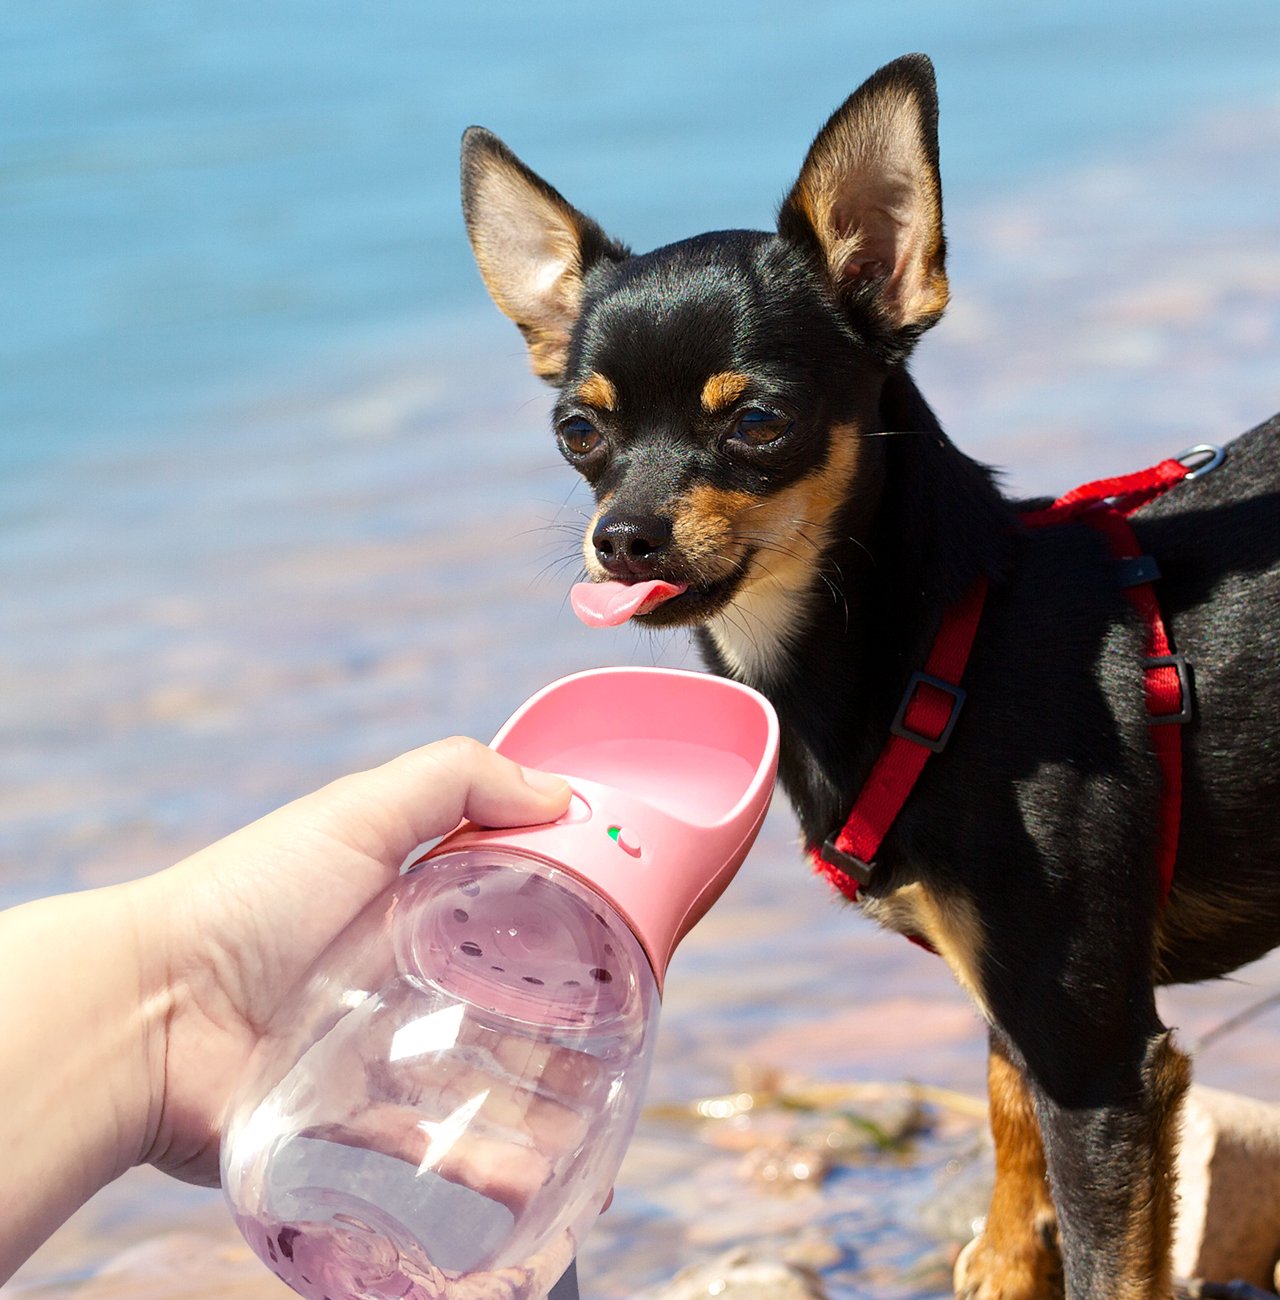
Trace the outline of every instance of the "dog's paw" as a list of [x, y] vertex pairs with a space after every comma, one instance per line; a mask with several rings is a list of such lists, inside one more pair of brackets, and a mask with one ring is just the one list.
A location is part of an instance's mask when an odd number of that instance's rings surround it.
[[1063, 1300], [1064, 1294], [1060, 1260], [1055, 1244], [1047, 1239], [1050, 1233], [1040, 1233], [1030, 1237], [1017, 1249], [998, 1249], [984, 1233], [972, 1239], [962, 1250], [954, 1269], [953, 1284], [957, 1300]]

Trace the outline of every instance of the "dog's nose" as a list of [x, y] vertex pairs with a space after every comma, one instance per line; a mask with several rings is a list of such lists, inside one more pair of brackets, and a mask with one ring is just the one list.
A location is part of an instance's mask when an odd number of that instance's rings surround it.
[[668, 552], [672, 538], [672, 520], [654, 515], [637, 515], [609, 513], [600, 518], [592, 535], [592, 541], [598, 560], [610, 575], [616, 578], [633, 579], [651, 576]]

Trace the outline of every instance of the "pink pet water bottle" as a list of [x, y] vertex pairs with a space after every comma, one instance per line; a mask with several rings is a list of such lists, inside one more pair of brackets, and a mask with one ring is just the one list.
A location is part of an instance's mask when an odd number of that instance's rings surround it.
[[565, 775], [574, 791], [569, 812], [554, 825], [494, 831], [464, 823], [369, 906], [322, 956], [271, 1021], [228, 1116], [222, 1143], [222, 1183], [239, 1225], [252, 1248], [279, 1277], [308, 1300], [534, 1299], [546, 1295], [566, 1269], [609, 1192], [635, 1123], [650, 1065], [662, 979], [677, 942], [717, 898], [745, 856], [766, 813], [776, 768], [777, 723], [771, 707], [755, 692], [720, 678], [655, 668], [581, 673], [548, 687], [525, 704], [501, 731], [493, 746], [516, 761]]

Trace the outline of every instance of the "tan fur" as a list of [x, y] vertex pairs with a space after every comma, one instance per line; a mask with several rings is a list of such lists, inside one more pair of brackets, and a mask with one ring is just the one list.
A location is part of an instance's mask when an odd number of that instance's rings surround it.
[[884, 279], [884, 301], [897, 325], [916, 324], [934, 321], [947, 305], [949, 290], [942, 262], [941, 198], [927, 157], [918, 108], [909, 89], [896, 89], [861, 104], [857, 110], [835, 119], [815, 142], [792, 195], [825, 250], [831, 277], [838, 283], [865, 276]]
[[860, 462], [860, 432], [853, 424], [833, 427], [829, 453], [823, 465], [794, 484], [766, 498], [745, 494], [704, 493], [696, 488], [676, 510], [676, 542], [683, 546], [687, 536], [701, 555], [719, 559], [718, 572], [729, 574], [749, 550], [757, 551], [731, 605], [708, 622], [709, 630], [733, 672], [752, 681], [765, 681], [783, 664], [793, 629], [801, 625], [804, 608], [822, 591], [815, 580], [822, 555], [829, 544], [831, 519], [847, 499]]
[[991, 1051], [988, 1066], [990, 1122], [995, 1145], [995, 1185], [984, 1231], [968, 1245], [957, 1262], [954, 1280], [956, 1295], [963, 1300], [1051, 1300], [1062, 1295], [1061, 1261], [1056, 1242], [1056, 1215], [1048, 1187], [1043, 1146], [1033, 1104], [1021, 1072], [997, 1049]]
[[[1053, 1205], [1048, 1191], [1042, 1142], [1026, 1084], [1019, 1071], [996, 1049], [988, 1062], [991, 1126], [996, 1148], [996, 1182], [984, 1233], [968, 1246], [955, 1266], [955, 1290], [960, 1300], [1054, 1300], [1062, 1294]], [[1127, 1232], [1121, 1246], [1121, 1275], [1115, 1282], [1114, 1300], [1169, 1300], [1174, 1294], [1170, 1257], [1176, 1204], [1175, 1169], [1181, 1106], [1190, 1082], [1190, 1063], [1166, 1031], [1153, 1041], [1144, 1078], [1150, 1141], [1141, 1147], [1148, 1161], [1132, 1181], [1133, 1199], [1126, 1216]]]
[[1174, 1295], [1171, 1265], [1171, 1251], [1176, 1199], [1175, 1171], [1181, 1107], [1190, 1082], [1190, 1060], [1174, 1045], [1171, 1032], [1166, 1031], [1154, 1042], [1145, 1080], [1150, 1106], [1151, 1141], [1141, 1149], [1151, 1162], [1149, 1167], [1134, 1171], [1133, 1197], [1128, 1216], [1128, 1230], [1124, 1244], [1123, 1279], [1115, 1292], [1116, 1300], [1168, 1300]]
[[985, 946], [985, 935], [981, 917], [972, 902], [961, 894], [940, 895], [913, 881], [880, 898], [868, 898], [862, 904], [863, 911], [876, 922], [899, 933], [918, 936], [926, 940], [946, 962], [958, 982], [972, 998], [980, 1012], [989, 1022], [992, 1018], [986, 999], [982, 975], [981, 959]]
[[581, 305], [583, 288], [579, 234], [575, 213], [530, 185], [526, 179], [500, 159], [493, 159], [478, 175], [468, 230], [479, 270], [496, 305], [519, 326], [529, 348], [532, 369], [538, 375], [555, 383], [563, 375], [571, 331]]
[[713, 414], [731, 407], [736, 403], [751, 382], [750, 377], [742, 373], [731, 371], [723, 371], [711, 375], [704, 384], [701, 395], [701, 405], [706, 412]]
[[1174, 948], [1186, 949], [1199, 945], [1212, 946], [1231, 943], [1230, 937], [1241, 917], [1260, 902], [1247, 891], [1233, 890], [1228, 886], [1216, 885], [1210, 889], [1197, 888], [1194, 882], [1179, 881], [1157, 918], [1155, 932], [1154, 978], [1157, 984], [1167, 983], [1169, 978], [1168, 957]]
[[554, 330], [544, 331], [522, 326], [529, 354], [531, 369], [536, 376], [552, 383], [558, 383], [563, 374], [567, 354], [568, 336]]
[[748, 493], [724, 491], [705, 484], [697, 484], [675, 505], [673, 536], [681, 557], [698, 567], [700, 577], [712, 579], [728, 575], [736, 565], [743, 549], [736, 539], [736, 521], [759, 499]]
[[612, 413], [618, 409], [618, 394], [615, 386], [608, 378], [599, 372], [593, 371], [576, 386], [576, 396], [581, 402]]

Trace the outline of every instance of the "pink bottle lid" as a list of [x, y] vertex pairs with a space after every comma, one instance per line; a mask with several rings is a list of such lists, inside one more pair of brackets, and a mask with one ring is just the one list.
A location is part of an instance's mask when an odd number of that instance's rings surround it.
[[772, 795], [778, 756], [778, 723], [771, 705], [754, 690], [724, 678], [677, 670], [627, 667], [592, 670], [561, 679], [531, 697], [500, 730], [491, 747], [520, 763], [563, 775], [574, 790], [570, 809], [557, 823], [491, 831], [466, 822], [427, 855], [493, 843], [521, 849], [580, 878], [612, 903], [639, 939], [661, 988], [669, 959], [680, 940], [718, 898], [743, 861], [763, 821]]

